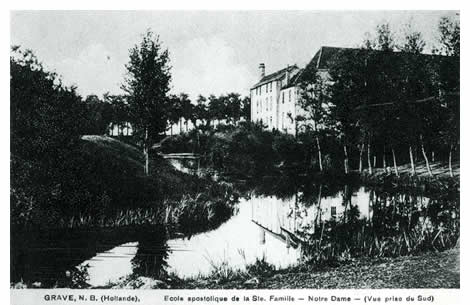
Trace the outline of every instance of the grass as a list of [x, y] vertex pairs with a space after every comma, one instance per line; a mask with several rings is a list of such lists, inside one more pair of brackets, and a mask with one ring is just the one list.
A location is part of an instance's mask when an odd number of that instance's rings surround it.
[[[417, 181], [436, 180], [450, 180], [459, 181], [460, 175], [460, 161], [458, 160], [452, 162], [453, 177], [450, 176], [449, 168], [447, 162], [438, 161], [430, 162], [430, 167], [434, 177], [429, 176], [426, 165], [424, 161], [417, 162], [415, 165], [415, 175], [412, 174], [412, 168], [410, 163], [397, 166], [398, 175], [402, 178], [412, 178]], [[388, 173], [382, 168], [373, 168], [371, 176], [367, 168], [363, 169], [362, 175], [372, 179], [382, 178], [386, 176], [390, 176], [395, 177], [395, 173], [393, 167], [390, 167], [390, 172]]]
[[144, 154], [134, 146], [125, 143], [115, 139], [107, 136], [91, 135], [86, 135], [81, 137], [88, 149], [105, 151], [109, 154], [114, 158], [116, 158], [121, 162], [123, 167], [130, 173], [136, 174], [143, 175], [143, 171], [145, 159]]
[[57, 206], [49, 206], [45, 208], [39, 204], [29, 202], [29, 197], [17, 197], [25, 202], [24, 205], [31, 206], [27, 215], [18, 203], [18, 212], [12, 214], [23, 218], [12, 223], [34, 223], [31, 227], [38, 226], [52, 228], [120, 227], [121, 226], [171, 223], [180, 225], [183, 229], [201, 231], [215, 227], [232, 215], [237, 198], [234, 189], [228, 184], [214, 182], [208, 177], [200, 177], [178, 171], [165, 159], [155, 156], [150, 161], [150, 175], [144, 175], [144, 157], [142, 152], [135, 147], [107, 136], [82, 136], [82, 144], [67, 174], [71, 180], [66, 190], [59, 194], [64, 197], [57, 201]]

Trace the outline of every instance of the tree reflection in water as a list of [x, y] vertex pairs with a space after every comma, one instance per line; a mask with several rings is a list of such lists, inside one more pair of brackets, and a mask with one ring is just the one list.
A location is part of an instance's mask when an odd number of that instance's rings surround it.
[[[262, 215], [268, 213], [277, 215], [278, 223], [283, 229], [293, 233], [303, 241], [302, 249], [305, 260], [320, 263], [331, 263], [356, 257], [379, 257], [415, 254], [425, 251], [441, 251], [453, 247], [457, 242], [460, 234], [458, 189], [453, 190], [433, 191], [422, 189], [406, 189], [385, 185], [370, 188], [347, 184], [327, 184], [315, 183], [306, 179], [298, 179], [294, 182], [285, 179], [281, 181], [269, 181], [270, 189], [261, 180], [261, 185], [256, 185], [253, 191], [256, 196], [274, 196], [282, 201], [273, 200], [272, 204], [256, 207], [258, 222], [263, 226], [262, 219], [267, 222], [267, 228], [276, 224], [269, 225], [270, 220]], [[277, 212], [270, 211], [273, 207]]]
[[138, 240], [138, 248], [135, 256], [131, 261], [134, 276], [141, 276], [154, 278], [156, 279], [165, 277], [167, 274], [167, 270], [168, 265], [167, 262], [170, 250], [167, 244], [168, 237], [165, 228], [163, 227], [158, 229], [152, 234], [148, 234], [148, 232], [142, 232]]

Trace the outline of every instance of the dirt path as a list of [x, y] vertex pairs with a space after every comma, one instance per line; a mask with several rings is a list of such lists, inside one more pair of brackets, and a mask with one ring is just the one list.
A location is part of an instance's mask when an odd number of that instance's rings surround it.
[[368, 262], [363, 261], [323, 271], [285, 274], [280, 274], [261, 282], [258, 288], [268, 288], [272, 289], [287, 288], [320, 288], [325, 289], [332, 288], [336, 289], [355, 288], [460, 288], [459, 271], [459, 249], [453, 249], [440, 253], [430, 253], [419, 256], [402, 257], [380, 261], [376, 260]]
[[[217, 280], [207, 279], [187, 282], [178, 288], [215, 289], [301, 289], [305, 288], [314, 289], [361, 289], [406, 288], [410, 289], [417, 288], [460, 288], [459, 255], [459, 249], [457, 248], [438, 253], [428, 253], [417, 256], [411, 256], [381, 259], [363, 259], [337, 267], [328, 267], [321, 270], [305, 271], [294, 270], [290, 271], [280, 271], [274, 276], [263, 278], [254, 278], [248, 281], [244, 278], [221, 283]], [[247, 282], [252, 282], [248, 286]]]

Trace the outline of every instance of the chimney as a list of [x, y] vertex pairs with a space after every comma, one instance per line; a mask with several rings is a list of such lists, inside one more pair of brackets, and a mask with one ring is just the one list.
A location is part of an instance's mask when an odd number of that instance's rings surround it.
[[265, 65], [264, 63], [260, 63], [259, 65], [260, 75], [260, 79], [264, 77], [265, 75]]

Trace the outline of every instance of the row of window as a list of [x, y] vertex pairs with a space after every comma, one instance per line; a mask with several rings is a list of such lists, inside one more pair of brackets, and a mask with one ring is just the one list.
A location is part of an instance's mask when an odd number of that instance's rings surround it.
[[[288, 90], [288, 102], [291, 102], [291, 90]], [[285, 99], [285, 92], [287, 91], [283, 91], [282, 94], [282, 102], [284, 105]]]
[[[272, 97], [273, 96], [269, 97], [270, 102], [270, 106], [268, 109], [268, 97], [266, 97], [266, 103], [265, 101], [266, 110], [267, 112], [270, 108], [271, 112], [273, 108], [273, 102]], [[262, 100], [257, 100], [256, 105], [256, 113], [258, 113], [262, 111]], [[288, 90], [287, 93], [288, 98], [288, 102], [291, 102], [292, 100], [292, 90]], [[282, 93], [282, 97], [281, 99], [283, 104], [285, 103], [286, 97], [286, 91], [283, 91]]]
[[[263, 92], [263, 88], [264, 89], [266, 93], [271, 92], [272, 92], [273, 86], [273, 82], [271, 82], [264, 85], [262, 85], [256, 88], [255, 95], [259, 95]], [[274, 84], [276, 84], [275, 82]]]
[[[268, 101], [268, 97], [266, 98], [265, 103], [265, 107], [266, 111], [273, 110], [273, 100], [272, 96], [270, 97], [269, 98], [269, 104]], [[257, 100], [256, 103], [256, 113], [262, 112], [263, 106], [263, 101], [261, 100]]]

